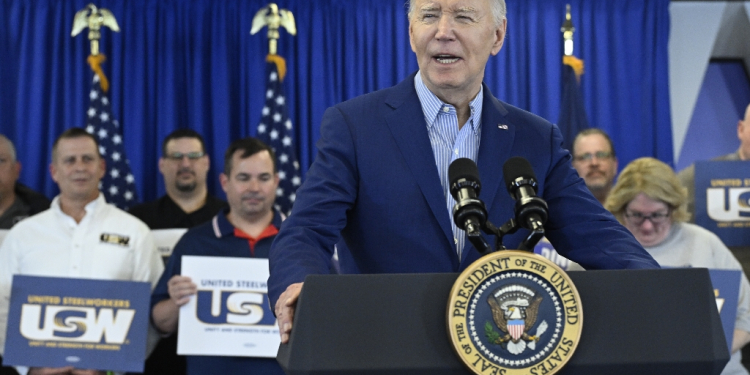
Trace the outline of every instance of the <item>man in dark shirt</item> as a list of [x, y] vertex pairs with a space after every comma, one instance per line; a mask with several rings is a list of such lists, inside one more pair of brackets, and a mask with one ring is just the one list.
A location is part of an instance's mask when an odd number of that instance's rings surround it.
[[[182, 275], [181, 262], [183, 255], [253, 258], [267, 258], [270, 247], [281, 224], [282, 215], [273, 208], [279, 178], [272, 149], [255, 138], [245, 138], [232, 143], [225, 154], [224, 173], [219, 177], [230, 208], [219, 213], [210, 221], [188, 231], [177, 244], [164, 272], [152, 294], [151, 303], [151, 320], [156, 328], [167, 335], [177, 331], [180, 307], [186, 304], [197, 293], [197, 285], [188, 277]], [[191, 375], [214, 374], [247, 374], [282, 375], [283, 371], [274, 358], [263, 358], [201, 355], [197, 356], [187, 356], [187, 373]]]
[[17, 182], [21, 169], [21, 163], [17, 160], [15, 148], [12, 142], [5, 135], [0, 134], [0, 229], [9, 229], [17, 222], [27, 217], [47, 209], [50, 205], [50, 200], [46, 197]]
[[209, 220], [218, 212], [226, 206], [226, 202], [212, 196], [208, 195], [206, 179], [210, 164], [202, 136], [191, 129], [178, 129], [167, 136], [162, 143], [162, 154], [158, 166], [164, 178], [166, 194], [157, 200], [132, 207], [129, 212], [143, 221], [152, 229], [190, 228]]
[[[131, 208], [128, 212], [144, 221], [153, 231], [158, 240], [158, 230], [181, 228], [188, 229], [208, 221], [215, 215], [227, 206], [226, 202], [208, 194], [207, 189], [206, 178], [210, 165], [210, 160], [205, 151], [204, 141], [201, 135], [190, 129], [178, 129], [169, 134], [162, 143], [162, 154], [158, 166], [165, 180], [166, 195], [154, 201], [145, 203]], [[144, 375], [183, 375], [187, 372], [184, 357], [176, 355], [176, 334], [160, 341], [145, 363]], [[158, 242], [157, 245], [166, 262], [171, 252], [171, 245], [165, 253]]]

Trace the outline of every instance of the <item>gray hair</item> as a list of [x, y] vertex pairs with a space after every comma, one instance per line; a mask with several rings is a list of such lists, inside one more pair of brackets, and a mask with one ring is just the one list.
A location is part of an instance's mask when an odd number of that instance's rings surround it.
[[[506, 17], [506, 5], [505, 0], [489, 0], [492, 8], [492, 11], [496, 26], [499, 26]], [[411, 19], [414, 13], [415, 7], [415, 0], [408, 0], [409, 9], [408, 10], [408, 18]]]
[[1, 134], [0, 135], [0, 142], [6, 142], [10, 151], [11, 158], [11, 162], [15, 162], [17, 159], [16, 150], [12, 141], [11, 141], [5, 136]]

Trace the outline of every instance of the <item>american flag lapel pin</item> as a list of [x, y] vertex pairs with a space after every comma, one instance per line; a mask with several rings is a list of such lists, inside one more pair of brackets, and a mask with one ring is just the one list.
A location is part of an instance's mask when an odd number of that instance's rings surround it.
[[508, 130], [508, 126], [505, 124], [498, 124], [498, 128], [504, 130]]

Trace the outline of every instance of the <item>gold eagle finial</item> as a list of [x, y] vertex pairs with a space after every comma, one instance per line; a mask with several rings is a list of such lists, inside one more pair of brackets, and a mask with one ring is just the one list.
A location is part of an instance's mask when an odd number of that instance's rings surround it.
[[296, 25], [292, 12], [286, 9], [279, 9], [276, 3], [271, 3], [258, 11], [254, 17], [252, 22], [252, 26], [250, 33], [254, 35], [265, 26], [268, 26], [269, 52], [270, 55], [275, 55], [277, 51], [277, 41], [279, 38], [279, 28], [283, 27], [292, 35], [296, 35]]
[[106, 26], [116, 32], [120, 31], [118, 24], [112, 12], [107, 9], [102, 8], [98, 8], [93, 4], [88, 4], [85, 8], [77, 12], [74, 18], [71, 36], [74, 37], [87, 27], [89, 28], [89, 32], [88, 37], [91, 42], [91, 55], [95, 56], [99, 54], [99, 40], [101, 36], [100, 30], [102, 26]]

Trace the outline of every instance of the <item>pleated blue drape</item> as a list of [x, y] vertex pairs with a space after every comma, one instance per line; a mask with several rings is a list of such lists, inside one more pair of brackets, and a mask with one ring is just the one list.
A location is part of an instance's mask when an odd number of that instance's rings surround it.
[[[222, 196], [218, 178], [225, 149], [232, 140], [254, 134], [263, 107], [265, 57], [268, 48], [264, 30], [254, 37], [249, 34], [254, 13], [267, 4], [267, 0], [102, 0], [95, 3], [114, 12], [122, 32], [103, 31], [102, 52], [109, 58], [104, 67], [112, 85], [109, 94], [115, 114], [122, 126], [127, 150], [141, 199], [152, 200], [165, 192], [157, 167], [161, 140], [174, 129], [187, 127], [204, 134], [213, 168], [209, 177], [211, 191]], [[669, 25], [668, 0], [508, 0], [508, 32], [504, 47], [488, 64], [485, 80], [494, 94], [503, 100], [556, 122], [560, 111], [562, 38], [560, 31], [566, 3], [572, 4], [577, 56], [587, 65], [581, 86], [591, 126], [603, 128], [612, 135], [622, 165], [639, 156], [653, 156], [672, 163], [671, 126], [668, 95], [667, 48]], [[409, 44], [405, 0], [285, 0], [276, 3], [294, 13], [299, 34], [294, 38], [282, 30], [278, 53], [287, 60], [286, 91], [303, 173], [313, 161], [321, 116], [327, 107], [355, 96], [395, 84], [418, 68]], [[74, 13], [88, 4], [88, 0], [0, 0], [0, 131], [15, 142], [23, 168], [21, 181], [51, 196], [57, 192], [47, 170], [53, 139], [67, 127], [84, 126], [91, 75], [85, 60], [90, 50], [85, 31], [75, 39], [70, 37]]]

